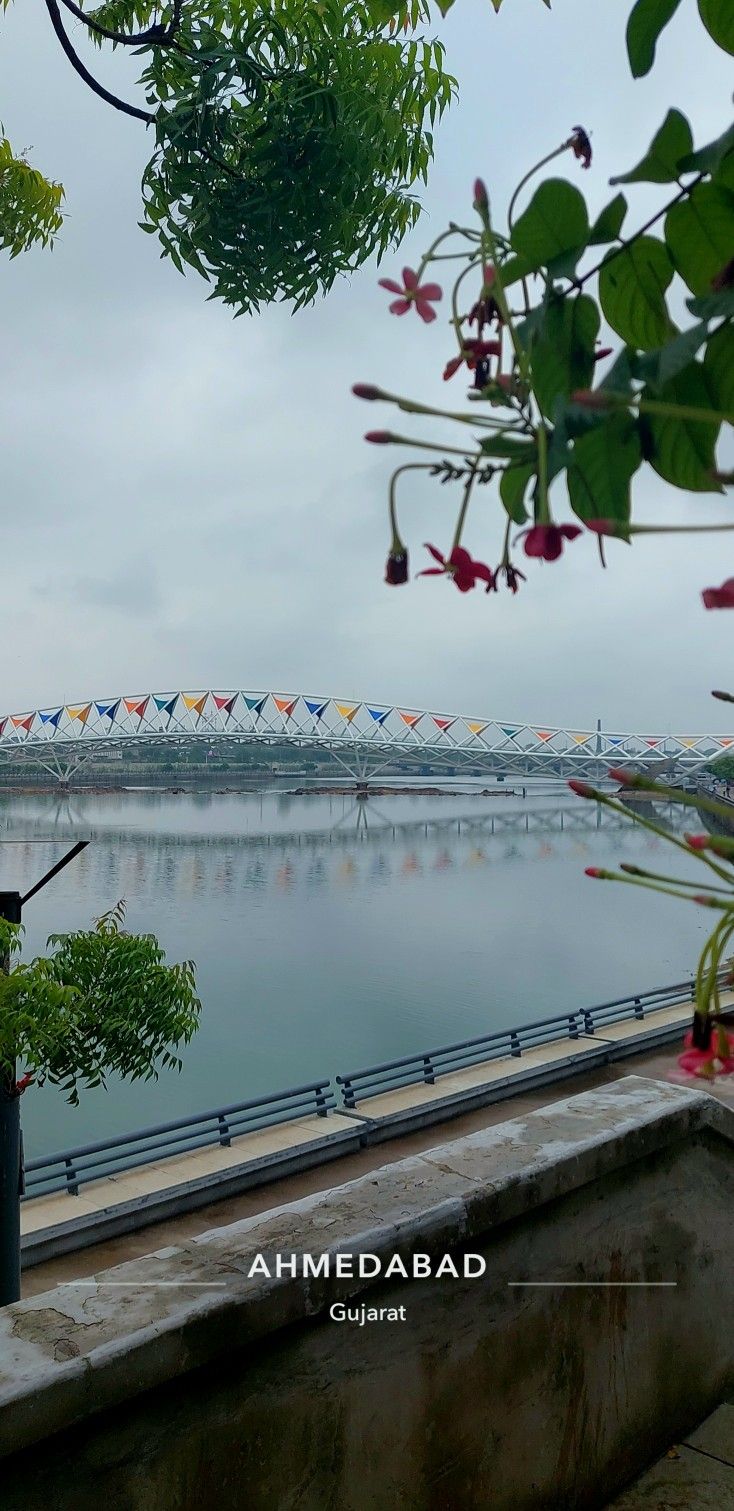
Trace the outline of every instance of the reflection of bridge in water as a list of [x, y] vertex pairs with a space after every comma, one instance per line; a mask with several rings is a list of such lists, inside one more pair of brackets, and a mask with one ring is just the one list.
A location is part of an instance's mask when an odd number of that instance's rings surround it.
[[[412, 819], [395, 819], [383, 813], [372, 801], [368, 812], [365, 803], [357, 802], [331, 826], [323, 828], [241, 833], [188, 832], [87, 825], [81, 813], [75, 814], [73, 804], [65, 803], [55, 820], [10, 815], [0, 826], [0, 841], [15, 839], [21, 847], [24, 841], [72, 842], [82, 838], [104, 845], [136, 847], [229, 850], [300, 850], [331, 845], [348, 847], [358, 843], [457, 837], [481, 840], [519, 839], [526, 835], [541, 838], [636, 830], [632, 820], [595, 803], [579, 800], [573, 804], [498, 810], [493, 800], [491, 811], [439, 814]], [[690, 825], [690, 817], [677, 804], [667, 802], [644, 806], [642, 817], [653, 817], [660, 826], [678, 833]]]
[[148, 747], [197, 743], [224, 751], [239, 745], [287, 746], [328, 756], [357, 783], [368, 782], [398, 766], [445, 772], [598, 778], [612, 765], [690, 773], [734, 745], [734, 738], [705, 734], [679, 735], [612, 732], [600, 729], [565, 729], [526, 723], [287, 693], [197, 690], [117, 696], [0, 716], [0, 761], [31, 762], [65, 784], [92, 757]]

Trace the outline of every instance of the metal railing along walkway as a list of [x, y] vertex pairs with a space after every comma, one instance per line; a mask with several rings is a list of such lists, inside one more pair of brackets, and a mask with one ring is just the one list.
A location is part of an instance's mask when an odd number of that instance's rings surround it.
[[524, 1053], [567, 1038], [572, 1041], [603, 1033], [603, 1029], [614, 1023], [632, 1020], [645, 1024], [646, 1015], [656, 1010], [673, 1007], [691, 1001], [696, 983], [690, 979], [684, 982], [542, 1019], [531, 1023], [443, 1046], [423, 1053], [383, 1062], [336, 1078], [345, 1108], [353, 1110], [357, 1102], [384, 1092], [422, 1084], [435, 1085], [437, 1078], [497, 1059], [509, 1057], [521, 1059]]
[[62, 1191], [78, 1196], [80, 1185], [211, 1146], [230, 1147], [233, 1137], [270, 1128], [316, 1114], [324, 1118], [335, 1109], [335, 1098], [328, 1078], [264, 1097], [231, 1105], [150, 1127], [143, 1130], [76, 1147], [25, 1162], [25, 1199]]

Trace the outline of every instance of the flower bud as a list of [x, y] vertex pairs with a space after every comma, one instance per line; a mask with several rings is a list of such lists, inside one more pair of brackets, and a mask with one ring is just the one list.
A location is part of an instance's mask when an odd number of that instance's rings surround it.
[[352, 393], [357, 397], [364, 400], [375, 401], [380, 399], [383, 395], [381, 390], [373, 385], [358, 383], [352, 386]]
[[608, 873], [597, 867], [587, 867], [585, 870], [585, 875], [594, 879], [608, 879]]
[[577, 795], [584, 798], [592, 799], [598, 796], [597, 791], [589, 784], [583, 781], [575, 779], [568, 780], [568, 787]]
[[475, 180], [474, 187], [474, 204], [477, 206], [484, 206], [488, 205], [488, 193], [483, 180], [479, 177]]
[[389, 444], [393, 442], [394, 438], [391, 432], [383, 431], [371, 431], [365, 434], [364, 439], [369, 442], [375, 444]]
[[708, 834], [694, 834], [684, 833], [684, 839], [690, 848], [697, 851], [703, 851], [709, 847], [710, 837]]
[[608, 775], [610, 779], [626, 786], [632, 786], [636, 785], [637, 779], [637, 774], [626, 769], [622, 768], [613, 768], [608, 771]]

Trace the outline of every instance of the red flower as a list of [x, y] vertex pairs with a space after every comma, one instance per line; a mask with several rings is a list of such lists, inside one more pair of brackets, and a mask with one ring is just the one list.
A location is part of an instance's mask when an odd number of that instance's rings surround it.
[[31, 1073], [26, 1073], [15, 1083], [14, 1090], [14, 1095], [19, 1096], [26, 1090], [29, 1085], [33, 1084], [34, 1078]]
[[403, 286], [390, 279], [380, 279], [378, 285], [401, 296], [389, 306], [390, 312], [399, 315], [405, 315], [413, 303], [420, 317], [424, 322], [429, 323], [436, 319], [436, 311], [432, 308], [432, 304], [442, 299], [442, 289], [436, 283], [419, 284], [418, 277], [413, 269], [406, 267], [403, 271]]
[[726, 1075], [734, 1072], [734, 1037], [726, 1032], [722, 1025], [713, 1025], [707, 1047], [695, 1047], [693, 1043], [693, 1034], [690, 1030], [685, 1037], [686, 1051], [678, 1057], [678, 1065], [683, 1073], [683, 1077], [674, 1076], [681, 1079], [695, 1077], [712, 1079], [717, 1075]]
[[541, 558], [547, 561], [557, 560], [562, 554], [564, 542], [573, 540], [582, 533], [580, 527], [569, 525], [548, 525], [535, 525], [523, 532], [525, 554], [532, 558]]
[[705, 609], [717, 609], [734, 608], [734, 577], [725, 581], [720, 588], [708, 588], [701, 593]]
[[573, 129], [573, 134], [569, 143], [576, 157], [580, 159], [585, 170], [590, 166], [592, 158], [592, 149], [589, 137], [583, 127], [576, 125]]
[[387, 559], [385, 578], [385, 582], [390, 585], [402, 585], [408, 581], [408, 554], [405, 548], [401, 550], [391, 549]]
[[497, 341], [486, 341], [476, 338], [467, 338], [463, 343], [462, 350], [460, 354], [449, 360], [443, 374], [444, 381], [450, 379], [465, 362], [470, 371], [475, 369], [482, 360], [492, 355], [501, 356], [501, 344]]
[[454, 547], [447, 559], [432, 545], [425, 543], [426, 547], [436, 561], [440, 563], [439, 567], [426, 569], [416, 575], [450, 575], [461, 593], [475, 588], [477, 580], [483, 580], [487, 585], [486, 592], [490, 591], [494, 584], [493, 574], [486, 564], [473, 560], [469, 552], [459, 546]]

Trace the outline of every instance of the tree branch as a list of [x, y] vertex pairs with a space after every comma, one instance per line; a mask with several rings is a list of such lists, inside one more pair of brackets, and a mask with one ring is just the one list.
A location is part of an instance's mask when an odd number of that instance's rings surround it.
[[167, 27], [157, 24], [139, 33], [125, 34], [106, 27], [87, 15], [83, 9], [72, 0], [60, 0], [67, 10], [86, 25], [88, 29], [100, 36], [117, 44], [129, 46], [152, 45], [166, 46], [172, 43], [180, 23], [182, 0], [174, 0], [173, 14]]
[[93, 77], [76, 53], [64, 29], [56, 0], [44, 0], [54, 30], [62, 48], [74, 69], [94, 93], [118, 110], [134, 118], [142, 120], [147, 124], [153, 124], [156, 118], [153, 114], [125, 102], [110, 92]]
[[620, 244], [616, 247], [580, 278], [572, 278], [571, 283], [572, 288], [580, 289], [606, 265], [632, 245], [645, 234], [677, 203], [688, 196], [705, 177], [705, 173], [700, 173], [687, 185], [682, 187], [677, 194], [660, 209], [628, 239], [620, 238]]

